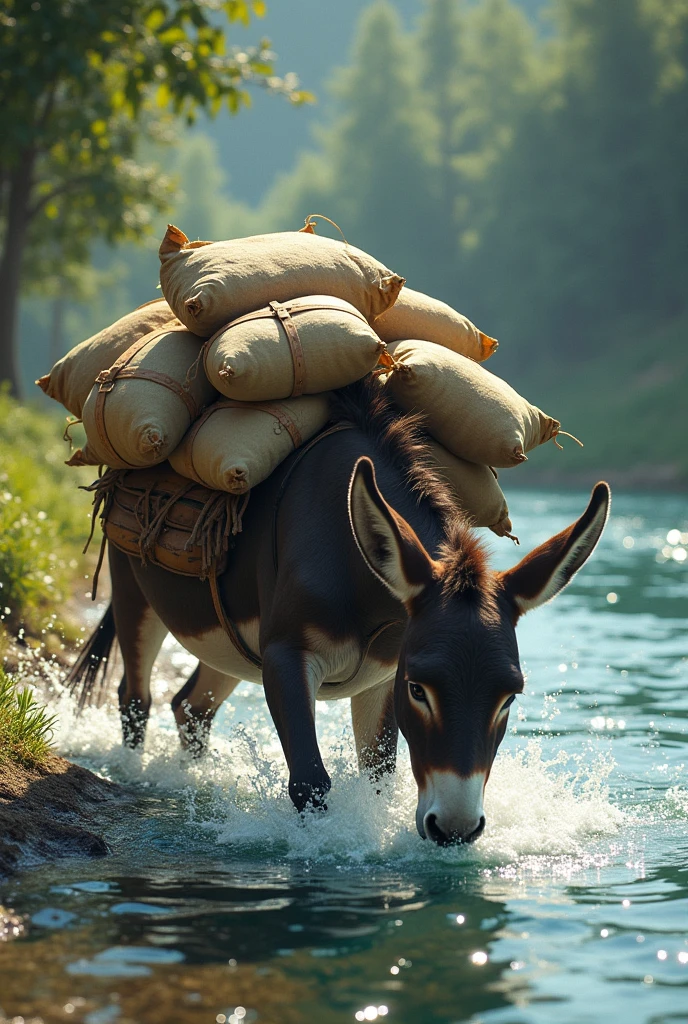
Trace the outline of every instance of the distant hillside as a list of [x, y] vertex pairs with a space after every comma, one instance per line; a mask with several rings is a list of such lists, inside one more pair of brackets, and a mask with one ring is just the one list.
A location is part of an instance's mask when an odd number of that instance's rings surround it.
[[615, 488], [662, 492], [688, 489], [688, 452], [683, 442], [687, 422], [685, 390], [688, 377], [688, 319], [684, 314], [664, 323], [620, 323], [612, 335], [599, 333], [590, 356], [577, 359], [557, 359], [543, 355], [539, 365], [519, 370], [513, 356], [509, 360], [508, 341], [504, 346], [504, 362], [512, 364], [512, 370], [499, 363], [499, 349], [488, 368], [505, 377], [533, 402], [561, 420], [562, 428], [576, 435], [586, 446], [582, 449], [567, 438], [560, 439], [566, 450], [559, 452], [551, 442], [531, 452], [527, 465], [499, 473], [504, 487], [554, 484], [558, 486], [590, 486], [599, 478], [607, 479]]

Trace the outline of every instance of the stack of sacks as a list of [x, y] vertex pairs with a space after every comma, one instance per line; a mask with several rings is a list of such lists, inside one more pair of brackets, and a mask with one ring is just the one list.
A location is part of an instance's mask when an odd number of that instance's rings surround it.
[[210, 405], [169, 459], [176, 471], [209, 487], [242, 494], [263, 481], [286, 457], [321, 430], [329, 419], [328, 391], [359, 380], [379, 364], [392, 365], [384, 345], [369, 324], [394, 303], [405, 281], [369, 255], [346, 244], [305, 231], [276, 233], [214, 243], [189, 241], [177, 228], [169, 227], [160, 249], [162, 290], [173, 311], [188, 328], [210, 337], [202, 349], [204, 377], [225, 398]]
[[290, 453], [320, 430], [330, 418], [326, 393], [361, 378], [377, 366], [392, 366], [384, 344], [368, 324], [393, 304], [405, 281], [372, 257], [348, 244], [314, 235], [313, 228], [215, 243], [190, 242], [180, 230], [170, 225], [160, 247], [162, 299], [148, 303], [73, 349], [37, 382], [46, 393], [62, 403], [83, 424], [88, 442], [69, 459], [69, 465], [104, 465], [118, 469], [147, 468], [169, 459], [195, 481], [241, 494], [263, 481]]
[[502, 537], [512, 534], [507, 505], [492, 467], [509, 467], [525, 461], [527, 451], [557, 435], [559, 424], [524, 400], [505, 382], [478, 365], [492, 355], [498, 343], [445, 303], [404, 287], [404, 280], [367, 254], [343, 242], [315, 235], [310, 220], [305, 229], [220, 242], [192, 242], [178, 229], [170, 225], [160, 247], [162, 299], [146, 304], [69, 352], [38, 384], [84, 423], [88, 443], [71, 457], [69, 465], [103, 464], [113, 468], [145, 468], [168, 460], [178, 473], [211, 488], [241, 495], [265, 480], [286, 457], [320, 431], [330, 419], [328, 393], [361, 378], [377, 367], [380, 385], [403, 410], [423, 411], [432, 440], [431, 458], [453, 490], [459, 507], [476, 526], [487, 526]]
[[68, 464], [77, 466], [105, 464], [113, 468], [143, 468], [162, 462], [177, 446], [191, 424], [216, 393], [206, 378], [192, 372], [202, 341], [186, 329], [175, 317], [164, 298], [144, 305], [71, 350], [37, 384], [50, 396], [61, 402], [85, 427], [88, 443], [73, 455]]

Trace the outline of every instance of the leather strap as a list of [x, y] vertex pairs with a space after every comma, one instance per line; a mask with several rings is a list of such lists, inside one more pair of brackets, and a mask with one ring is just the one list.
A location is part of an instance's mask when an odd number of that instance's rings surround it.
[[353, 308], [348, 309], [331, 302], [315, 302], [301, 303], [297, 299], [282, 303], [272, 300], [266, 308], [246, 314], [223, 326], [204, 345], [204, 363], [211, 345], [217, 337], [234, 326], [254, 320], [276, 318], [283, 327], [290, 349], [294, 373], [294, 383], [290, 397], [297, 397], [303, 394], [306, 388], [306, 367], [302, 344], [293, 317], [297, 313], [320, 310], [330, 310], [355, 316], [367, 325], [368, 321], [361, 313]]
[[265, 412], [277, 419], [289, 434], [295, 449], [300, 447], [303, 441], [300, 431], [296, 423], [284, 406], [275, 402], [249, 403], [231, 399], [223, 399], [206, 408], [202, 414], [195, 422], [187, 435], [187, 444], [191, 450], [198, 431], [214, 412], [223, 408], [229, 408], [243, 410], [256, 410]]
[[216, 566], [213, 564], [209, 579], [213, 604], [219, 621], [236, 650], [253, 665], [257, 667], [262, 667], [262, 660], [252, 652], [245, 643], [232, 620], [228, 616], [219, 592]]
[[292, 418], [287, 410], [284, 406], [277, 403], [266, 402], [264, 403], [255, 403], [252, 407], [265, 412], [276, 418], [289, 434], [295, 449], [299, 448], [303, 444], [303, 439], [296, 423]]
[[134, 357], [138, 352], [158, 337], [164, 334], [187, 330], [181, 325], [175, 326], [176, 321], [170, 321], [170, 323], [142, 336], [120, 355], [110, 368], [99, 373], [95, 380], [100, 386], [99, 391], [111, 391], [120, 372]]
[[142, 368], [132, 368], [126, 367], [117, 375], [117, 380], [126, 379], [138, 379], [149, 380], [167, 388], [183, 401], [188, 411], [192, 421], [198, 416], [199, 410], [196, 402], [188, 389], [164, 372]]
[[186, 470], [195, 481], [204, 486], [208, 486], [197, 472], [193, 462], [193, 447], [197, 434], [213, 413], [222, 408], [227, 408], [249, 410], [259, 410], [270, 414], [282, 424], [289, 434], [295, 449], [300, 447], [302, 443], [302, 437], [297, 425], [284, 407], [276, 403], [250, 403], [242, 402], [231, 399], [223, 399], [208, 407], [204, 411], [195, 421], [185, 437], [185, 450], [188, 454], [188, 462], [186, 462]]
[[197, 405], [189, 390], [165, 373], [141, 368], [132, 368], [128, 365], [141, 350], [163, 335], [187, 330], [183, 325], [174, 326], [174, 321], [141, 337], [119, 356], [109, 369], [100, 372], [94, 382], [99, 385], [94, 412], [96, 430], [102, 446], [110, 461], [116, 463], [123, 463], [130, 468], [135, 468], [120, 456], [112, 444], [107, 431], [105, 420], [105, 411], [106, 397], [113, 389], [118, 379], [145, 379], [153, 381], [167, 388], [183, 400], [193, 422], [198, 413]]
[[329, 310], [348, 314], [356, 317], [368, 325], [368, 321], [365, 316], [353, 307], [346, 308], [333, 302], [303, 302], [297, 298], [284, 303], [272, 302], [266, 307], [243, 315], [224, 325], [209, 339], [209, 343], [213, 342], [217, 337], [232, 327], [251, 320], [273, 318], [275, 314], [272, 309], [273, 305], [283, 306], [292, 315], [303, 312], [321, 310]]
[[[219, 591], [216, 566], [212, 567], [209, 579], [213, 604], [220, 623], [236, 650], [253, 665], [262, 669], [262, 659], [251, 651], [240, 635], [235, 624], [229, 617], [223, 604]], [[280, 504], [293, 472], [306, 454], [322, 440], [333, 434], [346, 429], [353, 429], [354, 425], [349, 423], [338, 423], [320, 433], [301, 449], [283, 478], [275, 502], [273, 514], [273, 561], [277, 573], [277, 521]], [[376, 628], [365, 640], [357, 663], [352, 673], [344, 680], [333, 685], [343, 685], [353, 680], [360, 670], [374, 642], [386, 631], [394, 626], [403, 625], [402, 620], [387, 620]], [[233, 405], [242, 405], [231, 401], [225, 404]]]
[[275, 500], [273, 512], [273, 528], [272, 532], [273, 564], [275, 575], [278, 571], [277, 544], [277, 531], [279, 510], [285, 493], [293, 473], [309, 451], [328, 436], [346, 429], [354, 429], [354, 424], [345, 422], [340, 422], [326, 429], [311, 439], [309, 443], [302, 447], [289, 466], [281, 481]]
[[290, 397], [299, 397], [304, 393], [306, 382], [306, 370], [303, 349], [296, 325], [287, 306], [274, 301], [269, 304], [274, 314], [279, 320], [285, 332], [290, 349], [294, 372], [294, 382]]
[[[328, 428], [317, 435], [306, 445], [302, 447], [291, 463], [281, 482], [279, 490], [276, 496], [273, 514], [273, 564], [276, 575], [278, 571], [278, 553], [277, 535], [278, 515], [281, 503], [293, 473], [309, 451], [321, 441], [330, 436], [343, 430], [354, 429], [354, 424], [346, 422], [340, 422]], [[356, 666], [350, 675], [345, 679], [333, 685], [341, 685], [351, 682], [360, 670], [373, 644], [386, 630], [398, 625], [403, 625], [402, 620], [388, 620], [375, 629], [366, 639]]]
[[332, 683], [331, 685], [344, 685], [352, 681], [356, 676], [362, 667], [365, 660], [373, 644], [386, 630], [399, 625], [403, 625], [403, 620], [387, 620], [374, 630], [368, 637], [361, 652], [359, 660], [356, 666], [352, 672], [346, 679]]
[[104, 416], [106, 391], [99, 390], [96, 399], [94, 414], [95, 425], [100, 443], [107, 457], [107, 461], [110, 465], [115, 467], [120, 466], [124, 463], [125, 466], [132, 468], [126, 460], [122, 459], [112, 445], [108, 436]]

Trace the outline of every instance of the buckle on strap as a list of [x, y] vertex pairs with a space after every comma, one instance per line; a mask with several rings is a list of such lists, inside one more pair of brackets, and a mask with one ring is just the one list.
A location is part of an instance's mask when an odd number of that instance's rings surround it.
[[113, 390], [116, 382], [115, 378], [110, 376], [110, 369], [101, 371], [95, 379], [95, 383], [99, 385], [99, 392], [109, 392]]
[[282, 320], [286, 320], [291, 319], [291, 314], [287, 306], [276, 301], [271, 301], [269, 305], [274, 314]]

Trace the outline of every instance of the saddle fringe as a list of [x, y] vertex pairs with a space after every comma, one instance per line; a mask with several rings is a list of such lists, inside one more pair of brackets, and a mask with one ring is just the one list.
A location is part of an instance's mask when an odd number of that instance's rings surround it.
[[[97, 567], [93, 577], [92, 600], [96, 599], [98, 577], [102, 564], [106, 542], [105, 526], [118, 490], [136, 499], [135, 514], [139, 527], [138, 550], [142, 565], [155, 560], [154, 551], [171, 510], [188, 492], [200, 486], [188, 479], [171, 494], [156, 493], [156, 483], [149, 483], [144, 490], [125, 484], [125, 477], [132, 471], [127, 469], [109, 469], [93, 483], [81, 488], [94, 494], [90, 533], [83, 553], [88, 550], [95, 531], [96, 520], [100, 519], [103, 535]], [[207, 580], [214, 567], [230, 548], [232, 538], [242, 531], [244, 514], [250, 497], [250, 491], [240, 495], [201, 488], [207, 492], [208, 497], [196, 520], [184, 550], [198, 547], [200, 551], [200, 580]]]

